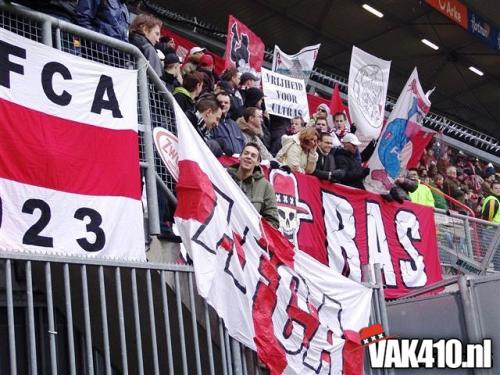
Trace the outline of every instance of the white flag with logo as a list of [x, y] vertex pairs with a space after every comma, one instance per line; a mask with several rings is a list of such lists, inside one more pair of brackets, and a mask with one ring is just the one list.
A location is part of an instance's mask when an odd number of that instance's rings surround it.
[[289, 55], [285, 53], [275, 44], [272, 66], [272, 70], [278, 73], [286, 75], [298, 79], [302, 79], [307, 82], [313, 69], [321, 44], [314, 45], [305, 47], [295, 54]]
[[377, 139], [382, 129], [384, 120], [385, 106], [391, 62], [376, 57], [354, 46], [353, 47], [349, 72], [348, 89], [348, 103], [350, 116], [357, 129], [357, 134], [365, 139]]
[[183, 243], [193, 260], [198, 291], [224, 320], [230, 335], [250, 348], [254, 349], [273, 374], [341, 374], [345, 365], [357, 369], [353, 374], [362, 374], [362, 361], [354, 359], [351, 350], [342, 351], [347, 342], [341, 337], [366, 326], [370, 315], [371, 290], [346, 278], [297, 249], [277, 230], [261, 217], [252, 204], [212, 154], [174, 101], [179, 143], [179, 180], [177, 184], [178, 205], [175, 218]]

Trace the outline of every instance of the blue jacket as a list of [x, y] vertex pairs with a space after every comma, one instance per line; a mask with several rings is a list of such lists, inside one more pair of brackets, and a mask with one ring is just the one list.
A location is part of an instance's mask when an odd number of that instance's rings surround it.
[[123, 41], [128, 41], [128, 31], [130, 18], [128, 9], [124, 1], [120, 0], [79, 0], [75, 12], [75, 17], [77, 24], [81, 26]]
[[228, 117], [226, 117], [220, 121], [218, 126], [213, 130], [213, 138], [218, 139], [222, 139], [226, 146], [226, 150], [223, 151], [228, 155], [236, 154], [240, 154], [243, 148], [245, 141], [245, 139], [238, 125], [235, 121]]

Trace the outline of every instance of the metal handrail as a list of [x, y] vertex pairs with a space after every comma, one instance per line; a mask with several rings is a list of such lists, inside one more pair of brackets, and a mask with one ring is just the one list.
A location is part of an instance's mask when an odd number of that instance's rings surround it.
[[435, 187], [432, 186], [432, 185], [421, 182], [424, 185], [430, 188], [431, 191], [436, 193], [440, 195], [455, 205], [456, 205], [462, 208], [467, 212], [469, 212], [471, 217], [475, 217], [475, 214], [473, 210], [469, 207], [463, 203], [446, 194], [439, 189]]

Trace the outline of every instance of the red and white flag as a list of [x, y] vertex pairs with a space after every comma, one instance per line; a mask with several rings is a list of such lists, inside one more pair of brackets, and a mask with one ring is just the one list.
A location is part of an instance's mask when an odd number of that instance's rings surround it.
[[193, 260], [198, 291], [224, 320], [230, 335], [250, 348], [254, 349], [273, 374], [342, 374], [362, 374], [363, 362], [358, 351], [347, 350], [342, 335], [346, 332], [357, 332], [368, 324], [372, 290], [342, 276], [292, 245], [280, 232], [265, 221], [200, 138], [177, 104], [174, 104], [178, 134], [179, 178], [177, 185], [178, 206], [175, 215], [175, 220], [184, 244]]
[[347, 121], [346, 126], [347, 131], [350, 132], [350, 120], [349, 115], [347, 109], [344, 105], [342, 99], [340, 95], [340, 92], [338, 84], [335, 84], [334, 90], [333, 90], [329, 106], [332, 116], [333, 116], [337, 113], [343, 113], [346, 117]]
[[0, 249], [19, 250], [53, 254], [144, 260], [144, 237], [138, 152], [137, 115], [137, 71], [114, 68], [73, 56], [0, 29], [0, 151]]
[[232, 66], [236, 66], [240, 72], [260, 72], [264, 58], [265, 46], [261, 39], [255, 34], [244, 24], [230, 14], [228, 23], [226, 49], [224, 57], [225, 59], [225, 68]]
[[431, 92], [425, 94], [420, 84], [417, 69], [415, 68], [406, 83], [397, 101], [381, 134], [375, 150], [368, 163], [370, 169], [370, 173], [363, 182], [367, 190], [377, 193], [387, 193], [393, 185], [396, 178], [406, 171], [407, 164], [413, 153], [413, 140], [419, 133], [422, 129], [423, 120], [430, 109], [431, 103], [428, 97]]

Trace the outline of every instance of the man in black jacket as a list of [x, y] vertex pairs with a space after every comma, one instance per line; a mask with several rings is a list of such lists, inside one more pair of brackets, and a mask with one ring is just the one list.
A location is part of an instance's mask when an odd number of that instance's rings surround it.
[[336, 152], [335, 157], [337, 168], [341, 169], [345, 171], [345, 176], [339, 180], [341, 183], [346, 185], [364, 190], [363, 180], [369, 173], [371, 169], [362, 167], [361, 163], [355, 157], [358, 147], [361, 143], [355, 135], [351, 133], [347, 133], [342, 139], [343, 147]]
[[316, 168], [313, 174], [317, 177], [324, 180], [328, 180], [332, 182], [337, 182], [342, 179], [345, 175], [345, 171], [341, 169], [337, 169], [334, 156], [335, 150], [333, 147], [333, 138], [331, 134], [327, 133], [321, 133], [319, 137], [318, 146], [318, 160], [316, 164]]

